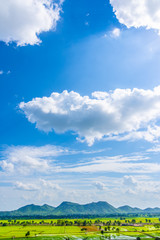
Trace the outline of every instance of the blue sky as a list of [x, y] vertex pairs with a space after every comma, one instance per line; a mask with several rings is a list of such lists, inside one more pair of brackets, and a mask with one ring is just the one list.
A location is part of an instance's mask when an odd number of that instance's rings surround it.
[[0, 210], [11, 210], [30, 203], [41, 204], [45, 203], [56, 206], [63, 201], [70, 201], [84, 203], [102, 200], [107, 201], [115, 206], [128, 205], [140, 207], [160, 207], [159, 202], [160, 184], [159, 180], [160, 166], [159, 159], [160, 145], [159, 141], [160, 135], [160, 71], [159, 67], [160, 57], [160, 23], [158, 12], [160, 8], [159, 2], [154, 0], [146, 0], [142, 3], [125, 0], [79, 1], [67, 0], [63, 1], [39, 0], [20, 3], [16, 0], [5, 0], [0, 3], [0, 87], [1, 92], [0, 99], [1, 108], [0, 117], [0, 189], [1, 193]]

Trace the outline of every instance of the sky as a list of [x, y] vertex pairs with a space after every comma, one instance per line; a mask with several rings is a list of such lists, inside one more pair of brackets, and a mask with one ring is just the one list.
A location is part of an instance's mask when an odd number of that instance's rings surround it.
[[160, 207], [160, 71], [160, 0], [86, 0], [75, 1], [71, 0], [30, 0], [26, 1], [12, 0], [0, 0], [0, 7], [0, 137], [0, 210], [12, 210], [28, 204], [46, 204], [57, 206], [64, 201], [70, 201], [82, 204], [100, 201], [106, 201], [116, 207], [127, 205], [144, 208], [151, 207]]

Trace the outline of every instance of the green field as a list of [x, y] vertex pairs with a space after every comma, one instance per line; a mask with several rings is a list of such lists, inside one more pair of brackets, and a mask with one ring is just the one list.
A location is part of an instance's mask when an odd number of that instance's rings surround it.
[[[69, 219], [57, 220], [53, 219], [37, 220], [0, 220], [0, 240], [5, 239], [15, 239], [24, 240], [30, 238], [38, 240], [64, 240], [68, 238], [72, 240], [76, 239], [80, 240], [81, 239], [93, 240], [114, 239], [120, 240], [135, 239], [139, 236], [142, 240], [145, 239], [155, 239], [156, 237], [160, 237], [160, 218], [139, 218], [127, 218], [123, 219], [117, 218], [87, 219]], [[29, 234], [27, 238], [25, 238], [27, 231]], [[64, 226], [56, 226], [59, 224]]]
[[81, 228], [75, 226], [71, 227], [61, 226], [8, 226], [6, 227], [0, 227], [0, 238], [9, 238], [14, 236], [17, 237], [24, 237], [27, 231], [30, 231], [30, 236], [41, 235], [50, 235], [63, 234], [74, 234], [81, 233]]

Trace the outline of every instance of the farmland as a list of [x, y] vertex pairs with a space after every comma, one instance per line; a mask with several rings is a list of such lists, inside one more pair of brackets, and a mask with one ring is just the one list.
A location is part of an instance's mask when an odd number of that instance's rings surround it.
[[142, 218], [138, 217], [136, 218], [113, 218], [91, 219], [57, 219], [59, 220], [54, 219], [44, 220], [40, 219], [30, 220], [0, 220], [0, 239], [15, 239], [24, 240], [26, 235], [29, 239], [30, 238], [40, 240], [52, 240], [69, 239], [67, 238], [74, 239], [96, 239], [137, 239], [138, 236], [142, 239], [155, 239], [160, 237], [160, 218]]

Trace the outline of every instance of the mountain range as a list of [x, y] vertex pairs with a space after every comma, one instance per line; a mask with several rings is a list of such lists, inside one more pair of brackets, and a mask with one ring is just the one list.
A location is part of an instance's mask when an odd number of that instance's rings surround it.
[[63, 202], [57, 207], [50, 206], [46, 204], [42, 205], [42, 206], [31, 204], [32, 205], [27, 205], [16, 210], [12, 211], [0, 211], [0, 217], [6, 216], [10, 217], [15, 216], [23, 217], [24, 216], [54, 216], [66, 216], [87, 215], [95, 215], [99, 216], [110, 215], [133, 214], [156, 214], [160, 213], [160, 208], [147, 208], [143, 210], [139, 208], [133, 208], [129, 206], [128, 205], [117, 208], [114, 207], [108, 203], [103, 201], [98, 201], [100, 202], [95, 202], [81, 205], [81, 204], [69, 202]]

